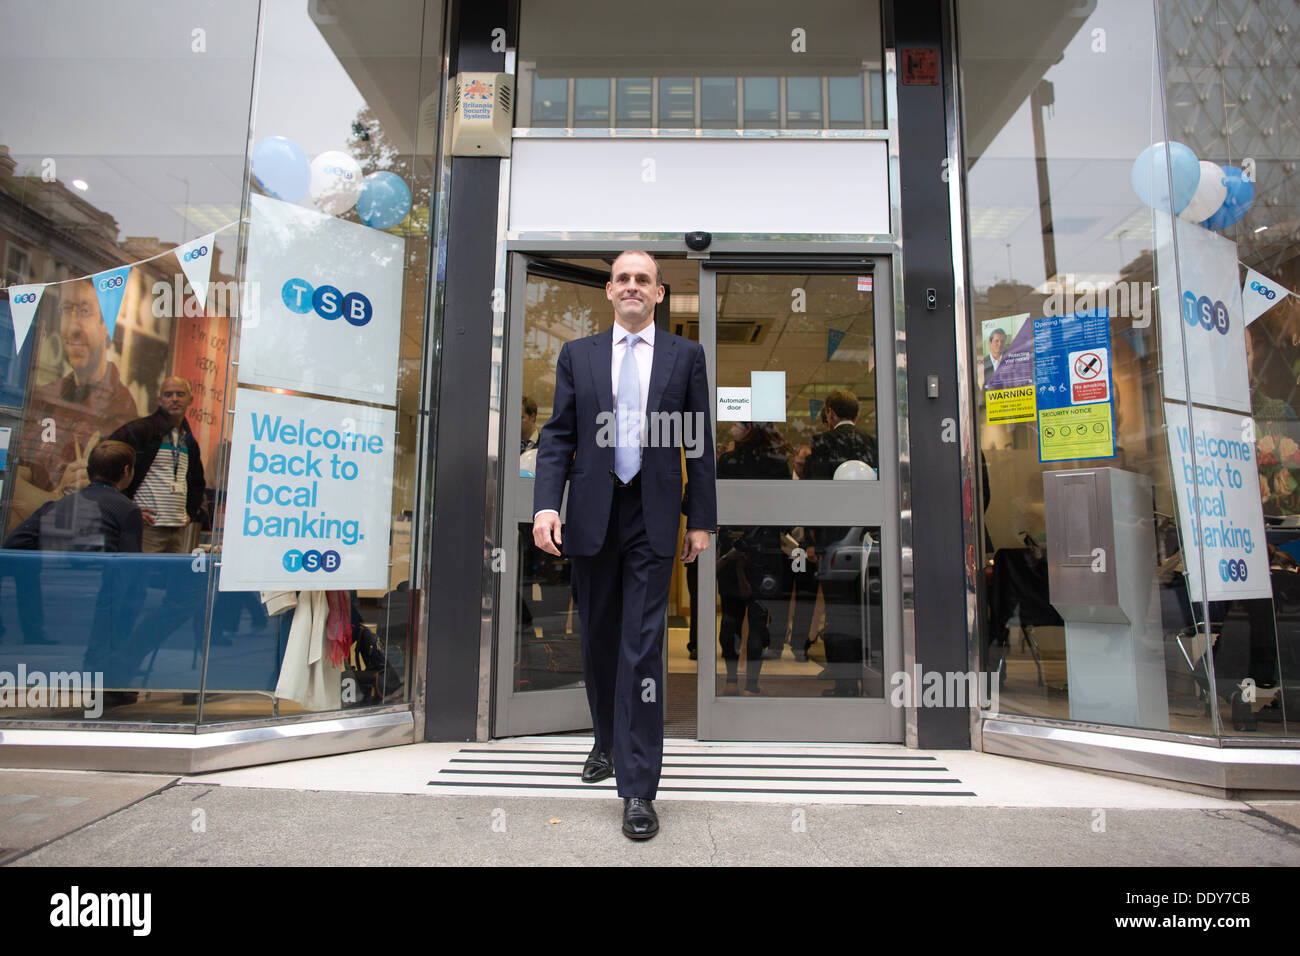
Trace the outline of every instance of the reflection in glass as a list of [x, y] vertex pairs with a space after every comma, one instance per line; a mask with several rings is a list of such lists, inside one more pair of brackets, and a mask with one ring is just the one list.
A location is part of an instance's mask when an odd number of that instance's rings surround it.
[[630, 127], [643, 128], [652, 126], [652, 82], [649, 77], [643, 78], [618, 78], [616, 85], [616, 127]]
[[666, 77], [659, 80], [659, 128], [692, 128], [694, 124], [694, 82], [692, 78], [670, 78]]
[[568, 84], [565, 78], [534, 79], [532, 109], [533, 124], [537, 126], [562, 127], [566, 125], [567, 119]]
[[779, 85], [777, 77], [744, 77], [743, 84], [744, 108], [744, 128], [780, 128]]
[[[864, 104], [861, 77], [830, 77], [828, 81], [828, 92], [830, 127], [835, 129], [848, 128], [860, 128], [864, 123]], [[877, 112], [873, 97], [873, 118], [881, 118], [876, 125], [883, 126], [883, 103]], [[873, 75], [873, 81], [877, 78]]]
[[882, 697], [884, 688], [879, 528], [835, 527], [726, 526], [719, 530], [717, 563], [718, 639], [716, 693], [721, 696], [844, 697]]
[[729, 77], [702, 77], [701, 82], [701, 127], [708, 129], [712, 128], [731, 129], [737, 128], [738, 121], [737, 80]]
[[854, 275], [723, 275], [717, 277], [717, 388], [751, 388], [755, 372], [774, 372], [784, 376], [785, 420], [754, 423], [718, 422], [718, 478], [830, 480], [874, 480], [877, 474], [875, 345], [873, 295], [866, 280]]
[[583, 680], [580, 622], [572, 598], [570, 565], [566, 559], [548, 554], [534, 546], [531, 525], [521, 525], [518, 530], [519, 584], [516, 613], [518, 636], [514, 666], [514, 690], [518, 692], [580, 686]]
[[582, 128], [610, 126], [609, 100], [610, 96], [610, 81], [605, 78], [580, 77], [575, 80], [574, 105], [574, 126]]
[[[547, 126], [554, 121], [527, 115], [535, 97], [528, 93], [539, 77], [581, 79], [588, 77], [636, 78], [637, 90], [618, 88], [618, 101], [632, 94], [636, 101], [616, 108], [617, 121], [583, 119], [575, 108], [574, 125], [665, 128], [754, 129], [882, 128], [884, 124], [882, 71], [883, 49], [880, 4], [845, 3], [840, 0], [807, 0], [799, 5], [798, 25], [808, 39], [807, 50], [793, 44], [788, 11], [779, 4], [746, 5], [741, 13], [722, 5], [702, 5], [692, 0], [659, 0], [651, 18], [595, 0], [548, 0], [546, 4], [526, 3], [520, 6], [517, 126]], [[830, 118], [823, 104], [822, 84], [827, 80], [837, 85]], [[657, 124], [648, 103], [652, 81], [659, 83]], [[863, 88], [869, 81], [873, 92], [871, 115], [864, 109]], [[743, 82], [744, 117], [738, 116], [738, 85]], [[782, 103], [782, 79], [793, 82], [784, 92], [791, 102]], [[700, 84], [698, 115], [693, 100], [696, 81]], [[782, 43], [771, 43], [771, 37], [786, 37]]]
[[816, 77], [791, 77], [786, 79], [786, 128], [799, 129], [804, 128], [817, 129], [822, 127], [821, 80]]

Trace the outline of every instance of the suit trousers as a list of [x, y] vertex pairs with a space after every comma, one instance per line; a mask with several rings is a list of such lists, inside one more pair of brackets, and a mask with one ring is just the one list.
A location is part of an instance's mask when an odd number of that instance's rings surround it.
[[656, 556], [649, 545], [642, 507], [640, 482], [634, 479], [632, 487], [616, 486], [605, 539], [597, 555], [571, 557], [573, 588], [582, 626], [581, 641], [585, 682], [597, 750], [612, 753], [619, 796], [655, 799], [662, 767], [664, 679], [662, 653], [673, 556]]

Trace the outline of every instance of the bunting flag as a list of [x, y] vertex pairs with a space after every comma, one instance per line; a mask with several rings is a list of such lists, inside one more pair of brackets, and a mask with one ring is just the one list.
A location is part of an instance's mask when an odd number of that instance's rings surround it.
[[1288, 295], [1289, 290], [1276, 281], [1264, 276], [1247, 266], [1247, 274], [1242, 291], [1242, 300], [1245, 325], [1249, 324]]
[[127, 278], [132, 267], [128, 265], [95, 274], [90, 278], [99, 301], [102, 317], [111, 339], [114, 333], [117, 316], [125, 291]]
[[827, 329], [827, 360], [828, 362], [846, 335], [845, 331], [829, 328]]
[[175, 255], [199, 302], [205, 304], [209, 284], [217, 234], [239, 225], [239, 220], [227, 224], [204, 236], [125, 266], [83, 277], [72, 277], [54, 282], [7, 286], [16, 347], [21, 350], [34, 319], [36, 311], [46, 287], [88, 280], [94, 287], [105, 324], [111, 337], [114, 331], [131, 267], [167, 256]]
[[206, 302], [214, 251], [215, 233], [211, 233], [178, 246], [173, 250], [201, 308]]
[[29, 284], [8, 286], [10, 308], [15, 344], [15, 354], [21, 351], [26, 339], [45, 288], [44, 284]]
[[809, 406], [809, 413], [810, 421], [816, 422], [824, 405], [824, 401], [820, 399], [811, 398], [808, 400]]

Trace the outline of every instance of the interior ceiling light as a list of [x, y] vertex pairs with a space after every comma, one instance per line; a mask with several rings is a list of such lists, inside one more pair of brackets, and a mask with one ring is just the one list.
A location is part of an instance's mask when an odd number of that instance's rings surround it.
[[1005, 207], [992, 206], [971, 209], [970, 218], [970, 234], [973, 239], [1004, 239], [1011, 234], [1029, 217], [1033, 210], [1029, 207]]
[[80, 191], [84, 191], [88, 190], [88, 183], [82, 179], [75, 179], [71, 181], [71, 185]]

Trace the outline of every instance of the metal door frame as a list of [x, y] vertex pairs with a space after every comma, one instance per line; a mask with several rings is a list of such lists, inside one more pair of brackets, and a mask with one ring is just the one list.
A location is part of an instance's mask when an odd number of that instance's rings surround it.
[[[874, 280], [873, 296], [878, 464], [878, 481], [818, 482], [805, 489], [803, 483], [729, 479], [718, 484], [718, 525], [770, 524], [775, 511], [783, 524], [835, 526], [879, 525], [880, 533], [884, 681], [881, 698], [723, 697], [715, 695], [717, 650], [716, 579], [717, 547], [710, 547], [700, 559], [697, 632], [697, 738], [703, 740], [744, 740], [844, 742], [903, 742], [904, 710], [890, 705], [890, 675], [903, 670], [900, 519], [897, 418], [894, 371], [896, 343], [892, 260], [886, 255], [831, 256], [799, 254], [787, 248], [777, 255], [712, 256], [702, 263], [700, 282], [700, 338], [705, 346], [710, 388], [717, 390], [717, 273], [761, 275], [780, 274], [861, 274], [869, 268]], [[716, 401], [710, 401], [713, 433], [717, 434]]]
[[[716, 389], [716, 271], [725, 256], [721, 271], [736, 271], [736, 257], [743, 255], [749, 272], [776, 271], [781, 263], [810, 273], [826, 267], [830, 257], [873, 260], [879, 463], [898, 462], [899, 422], [896, 363], [902, 348], [897, 332], [897, 245], [864, 237], [848, 258], [845, 242], [813, 241], [797, 244], [771, 237], [718, 237], [707, 254], [686, 253], [688, 261], [700, 262], [700, 334], [706, 349], [710, 386]], [[827, 742], [902, 742], [905, 710], [889, 706], [887, 684], [884, 699], [713, 698], [713, 651], [706, 667], [697, 671], [697, 739], [812, 740]], [[519, 477], [517, 467], [504, 467], [498, 491], [499, 541], [506, 554], [505, 569], [495, 576], [496, 629], [492, 643], [493, 691], [491, 737], [500, 737], [588, 729], [591, 721], [584, 686], [516, 693], [511, 655], [516, 648], [516, 596], [519, 578], [515, 528], [531, 521], [533, 480]], [[568, 269], [556, 259], [588, 258], [640, 247], [655, 255], [682, 255], [682, 240], [588, 235], [580, 239], [510, 239], [505, 242], [507, 291], [502, 361], [503, 379], [500, 442], [513, 438], [513, 412], [523, 399], [522, 365], [525, 296], [529, 264], [544, 262], [550, 274]], [[904, 670], [904, 624], [900, 587], [899, 476], [896, 467], [882, 467], [871, 496], [880, 510], [885, 675]], [[719, 523], [763, 523], [771, 516], [760, 504], [769, 482], [728, 480], [728, 493], [739, 495], [733, 503], [720, 498]], [[844, 520], [835, 507], [853, 503], [854, 489], [831, 487], [805, 510], [792, 512], [796, 520], [836, 524]], [[698, 597], [701, 607], [716, 607], [716, 548], [702, 554]], [[707, 615], [700, 623], [700, 647], [716, 647], [716, 622]], [[814, 736], [791, 734], [791, 730], [813, 721], [820, 731]], [[712, 408], [713, 427], [716, 435], [716, 407]], [[757, 704], [777, 706], [771, 712]]]
[[[546, 690], [519, 692], [514, 689], [514, 656], [518, 653], [517, 598], [520, 574], [517, 544], [517, 527], [524, 522], [531, 525], [534, 479], [520, 477], [518, 467], [506, 464], [518, 459], [506, 452], [514, 434], [513, 411], [521, 407], [523, 396], [522, 366], [527, 280], [530, 272], [594, 287], [604, 285], [586, 270], [547, 258], [512, 253], [509, 257], [509, 285], [507, 291], [507, 315], [502, 362], [504, 382], [499, 451], [502, 468], [499, 542], [505, 554], [505, 569], [497, 575], [496, 606], [497, 631], [494, 644], [495, 693], [493, 737], [589, 729], [592, 723], [584, 684]], [[560, 519], [564, 519], [567, 503], [567, 484]]]

